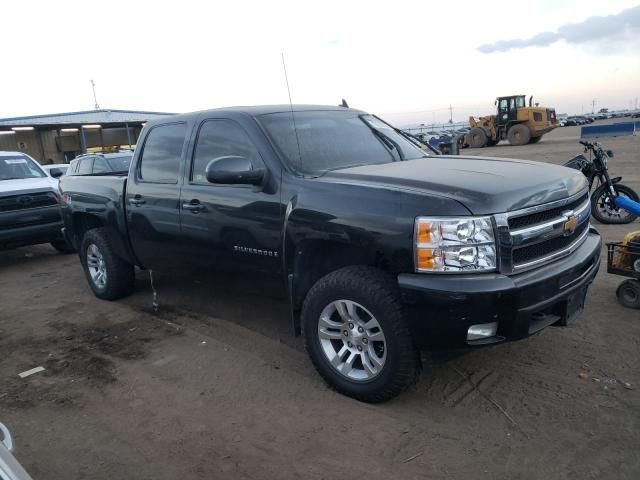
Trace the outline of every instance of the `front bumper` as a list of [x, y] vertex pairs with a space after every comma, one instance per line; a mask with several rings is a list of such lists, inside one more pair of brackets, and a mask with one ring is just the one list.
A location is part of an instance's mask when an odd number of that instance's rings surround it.
[[[524, 338], [552, 324], [564, 325], [575, 322], [588, 287], [597, 274], [600, 264], [601, 239], [598, 233], [592, 229], [583, 244], [570, 255], [551, 264], [521, 274], [509, 276], [498, 274], [450, 275], [402, 274], [398, 275], [398, 282], [416, 337], [421, 345], [432, 349], [469, 347], [498, 343]], [[470, 325], [498, 322], [498, 328], [495, 336], [479, 340], [467, 341], [467, 333]]]
[[6, 249], [51, 242], [63, 238], [61, 231], [62, 224], [61, 220], [49, 223], [14, 227], [0, 231], [0, 249]]
[[4, 249], [50, 242], [62, 238], [61, 230], [62, 224], [62, 219], [60, 209], [58, 205], [52, 205], [50, 206], [20, 210], [0, 212], [0, 249]]

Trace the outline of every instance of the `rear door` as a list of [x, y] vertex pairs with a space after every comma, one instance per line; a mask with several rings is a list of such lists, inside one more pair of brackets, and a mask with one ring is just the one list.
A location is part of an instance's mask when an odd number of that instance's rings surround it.
[[205, 173], [206, 167], [213, 159], [228, 156], [239, 156], [250, 160], [254, 169], [268, 168], [260, 152], [255, 138], [239, 123], [231, 119], [213, 118], [204, 118], [198, 126], [192, 151], [185, 173], [185, 181], [181, 194], [182, 249], [188, 262], [193, 266], [218, 269], [259, 271], [277, 273], [281, 271], [281, 211], [279, 193], [279, 172], [269, 172], [264, 186], [214, 184], [207, 182]]
[[180, 241], [180, 197], [182, 160], [185, 149], [188, 125], [185, 121], [153, 126], [146, 135], [134, 170], [130, 172], [126, 195], [126, 205], [129, 233], [133, 249], [138, 259], [144, 267], [161, 271], [174, 267], [179, 261], [174, 254], [177, 245]]

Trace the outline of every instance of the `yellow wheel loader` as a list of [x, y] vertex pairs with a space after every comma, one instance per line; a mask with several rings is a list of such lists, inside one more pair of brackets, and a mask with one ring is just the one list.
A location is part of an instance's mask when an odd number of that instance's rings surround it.
[[497, 108], [497, 114], [479, 118], [469, 117], [471, 129], [465, 136], [465, 144], [472, 148], [478, 148], [495, 145], [502, 140], [508, 140], [511, 145], [524, 145], [530, 143], [537, 143], [544, 134], [559, 126], [556, 116], [555, 109], [542, 107], [532, 105], [533, 96], [529, 98], [529, 107], [526, 106], [526, 97], [522, 95], [497, 97], [495, 104]]

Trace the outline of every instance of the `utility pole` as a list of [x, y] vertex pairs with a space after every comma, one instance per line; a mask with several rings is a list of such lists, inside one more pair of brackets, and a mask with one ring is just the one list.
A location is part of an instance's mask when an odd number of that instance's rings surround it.
[[453, 123], [452, 119], [452, 115], [453, 109], [452, 105], [450, 104], [449, 108], [450, 114], [450, 118], [449, 123], [451, 124]]
[[595, 111], [596, 99], [593, 99], [592, 102], [592, 114], [596, 112]]
[[638, 108], [638, 97], [636, 97], [635, 100], [635, 110], [639, 109]]
[[92, 86], [93, 94], [95, 103], [94, 107], [96, 110], [100, 109], [97, 99], [96, 95], [95, 84], [94, 80], [90, 80], [90, 82]]

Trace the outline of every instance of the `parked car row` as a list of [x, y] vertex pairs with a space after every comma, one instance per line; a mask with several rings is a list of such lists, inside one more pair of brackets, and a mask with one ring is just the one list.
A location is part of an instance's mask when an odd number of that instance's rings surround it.
[[592, 123], [595, 121], [595, 117], [585, 116], [571, 116], [564, 119], [560, 126], [579, 126]]

